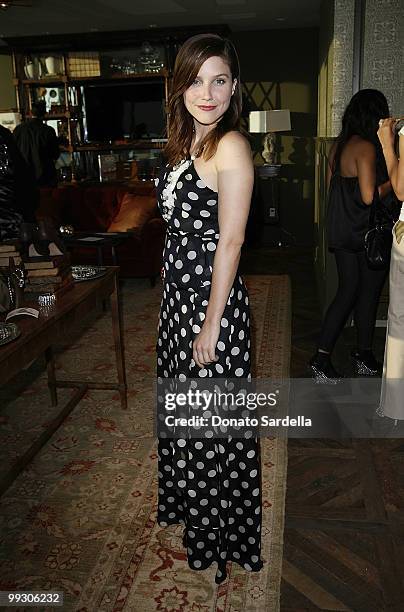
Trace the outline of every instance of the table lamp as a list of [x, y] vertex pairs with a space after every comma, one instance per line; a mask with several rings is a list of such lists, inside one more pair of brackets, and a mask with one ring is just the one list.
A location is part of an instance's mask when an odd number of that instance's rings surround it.
[[263, 142], [263, 147], [262, 156], [266, 163], [260, 167], [259, 171], [261, 176], [276, 176], [279, 172], [281, 165], [275, 163], [275, 132], [291, 131], [290, 110], [260, 110], [258, 111], [251, 111], [249, 115], [249, 133], [266, 133]]

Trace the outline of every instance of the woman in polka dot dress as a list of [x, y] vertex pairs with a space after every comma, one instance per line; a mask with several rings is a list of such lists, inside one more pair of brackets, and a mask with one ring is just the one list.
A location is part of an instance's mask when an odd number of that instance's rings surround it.
[[[239, 130], [241, 99], [238, 59], [233, 44], [217, 35], [195, 35], [181, 47], [176, 60], [169, 109], [169, 137], [165, 152], [168, 162], [156, 182], [159, 207], [167, 223], [163, 273], [164, 287], [158, 328], [157, 357], [157, 374], [159, 382], [166, 378], [183, 380], [208, 377], [250, 379], [249, 295], [237, 269], [249, 210], [254, 177], [250, 146]], [[196, 570], [205, 569], [217, 561], [216, 584], [226, 579], [226, 562], [233, 561], [249, 571], [259, 571], [261, 567], [261, 490], [259, 446], [256, 438], [237, 439], [230, 436], [226, 438], [159, 438], [159, 489], [158, 522], [161, 526], [184, 524], [183, 544], [187, 549], [189, 567]]]

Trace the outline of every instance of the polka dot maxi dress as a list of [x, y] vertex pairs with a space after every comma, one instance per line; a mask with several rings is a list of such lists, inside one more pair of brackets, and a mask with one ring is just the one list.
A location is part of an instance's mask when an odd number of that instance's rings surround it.
[[[249, 298], [241, 276], [236, 275], [221, 321], [220, 334], [216, 350], [219, 360], [200, 369], [192, 359], [192, 343], [201, 328], [209, 299], [213, 262], [219, 237], [218, 214], [218, 194], [205, 185], [196, 172], [192, 158], [185, 161], [176, 173], [165, 167], [156, 182], [159, 209], [168, 223], [164, 255], [164, 286], [158, 328], [157, 357], [157, 379], [210, 377], [223, 378], [250, 377]], [[257, 438], [237, 439], [230, 436], [226, 438], [172, 439], [160, 437], [158, 446], [159, 486], [158, 523], [162, 526], [184, 524], [183, 543], [187, 550], [189, 567], [201, 571], [217, 561], [216, 584], [226, 579], [226, 561], [233, 561], [250, 571], [259, 571], [263, 565], [260, 557], [261, 545], [261, 488], [259, 447]]]

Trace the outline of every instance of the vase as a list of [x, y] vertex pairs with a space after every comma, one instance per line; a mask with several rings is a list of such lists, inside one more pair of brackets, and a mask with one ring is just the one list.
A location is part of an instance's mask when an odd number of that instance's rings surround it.
[[52, 75], [56, 74], [56, 58], [52, 56], [49, 56], [45, 58], [45, 63], [48, 75]]
[[28, 61], [25, 65], [24, 67], [24, 71], [27, 78], [30, 79], [34, 79], [35, 77], [35, 67], [33, 62], [32, 61]]

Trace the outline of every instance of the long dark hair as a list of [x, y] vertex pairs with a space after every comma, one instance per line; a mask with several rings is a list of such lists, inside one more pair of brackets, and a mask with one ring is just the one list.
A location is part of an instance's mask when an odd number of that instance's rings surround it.
[[387, 100], [383, 93], [375, 89], [362, 89], [353, 96], [345, 110], [342, 120], [342, 128], [337, 140], [337, 145], [333, 163], [334, 169], [338, 166], [343, 149], [347, 142], [353, 135], [357, 135], [366, 140], [374, 144], [376, 148], [377, 164], [380, 167], [385, 168], [383, 153], [377, 135], [378, 125], [381, 118], [389, 117], [390, 114]]
[[168, 142], [164, 149], [164, 155], [171, 166], [189, 155], [193, 131], [193, 119], [185, 106], [183, 95], [186, 90], [192, 83], [196, 77], [202, 64], [209, 58], [213, 56], [219, 56], [229, 65], [232, 80], [237, 79], [236, 87], [228, 108], [215, 128], [210, 131], [203, 140], [199, 149], [206, 160], [210, 158], [215, 154], [219, 141], [226, 132], [233, 130], [240, 130], [240, 120], [242, 104], [239, 60], [232, 42], [215, 34], [199, 34], [188, 39], [181, 47], [176, 58], [171, 91], [168, 106], [169, 117], [168, 124]]

